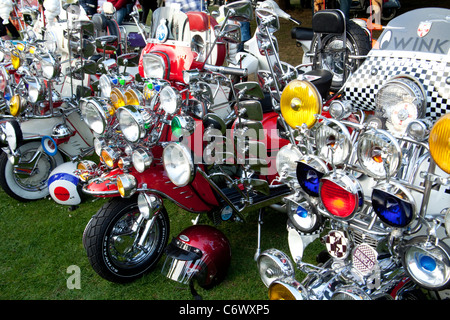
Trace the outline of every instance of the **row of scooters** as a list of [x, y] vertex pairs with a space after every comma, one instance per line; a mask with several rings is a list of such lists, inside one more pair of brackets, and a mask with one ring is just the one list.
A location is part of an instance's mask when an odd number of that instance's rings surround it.
[[[299, 41], [312, 42], [301, 66], [292, 66], [280, 60], [275, 33], [280, 27], [279, 16], [287, 17], [272, 0], [262, 2], [238, 1], [222, 6], [218, 16], [202, 12], [182, 12], [174, 6], [161, 7], [153, 12], [150, 33], [136, 23], [146, 46], [135, 51], [123, 50], [120, 32], [101, 35], [100, 30], [116, 30], [107, 14], [80, 20], [82, 9], [76, 4], [60, 6], [66, 17], [47, 22], [43, 39], [27, 31], [27, 42], [4, 42], [0, 84], [5, 112], [1, 122], [0, 184], [7, 194], [20, 201], [51, 196], [58, 204], [79, 205], [86, 196], [109, 199], [88, 222], [83, 235], [83, 244], [92, 267], [102, 277], [112, 282], [127, 283], [149, 273], [164, 256], [163, 272], [169, 279], [210, 289], [226, 278], [232, 251], [226, 235], [213, 226], [223, 221], [245, 222], [249, 214], [259, 211], [260, 229], [265, 208], [286, 213], [290, 255], [277, 249], [261, 250], [261, 230], [254, 260], [271, 299], [327, 300], [406, 299], [444, 298], [450, 281], [450, 248], [448, 242], [450, 205], [449, 154], [450, 119], [447, 42], [432, 46], [434, 39], [447, 39], [449, 9], [427, 8], [410, 11], [390, 21], [369, 53], [348, 49], [355, 36], [365, 35], [370, 46], [370, 32], [365, 25], [352, 32], [340, 10], [323, 10], [314, 14], [311, 29], [297, 27], [291, 34]], [[170, 213], [165, 209], [166, 200], [191, 213], [208, 215], [212, 224], [193, 224], [170, 241]], [[256, 20], [256, 32], [240, 52], [240, 23]], [[317, 255], [317, 265], [301, 261], [310, 242], [322, 241], [324, 250]], [[51, 32], [56, 24], [63, 31], [61, 38]], [[295, 268], [304, 274], [302, 282], [295, 279]]]

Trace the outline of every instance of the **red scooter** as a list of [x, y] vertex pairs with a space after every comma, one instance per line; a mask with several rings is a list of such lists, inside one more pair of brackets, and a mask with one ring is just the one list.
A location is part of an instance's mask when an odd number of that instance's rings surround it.
[[[110, 123], [121, 136], [101, 142], [101, 137], [96, 141], [102, 162], [97, 169], [80, 166], [79, 176], [87, 180], [83, 187], [84, 192], [93, 196], [112, 198], [90, 219], [83, 236], [83, 242], [92, 266], [101, 277], [114, 282], [131, 281], [152, 269], [160, 259], [168, 242], [170, 223], [163, 199], [170, 200], [183, 209], [195, 213], [208, 213], [212, 219], [244, 219], [249, 211], [278, 202], [289, 190], [285, 185], [272, 184], [276, 169], [269, 166], [275, 162], [276, 151], [289, 141], [278, 136], [278, 113], [271, 111], [264, 113], [260, 101], [264, 97], [260, 85], [255, 82], [234, 83], [225, 75], [246, 76], [245, 70], [221, 66], [225, 57], [225, 41], [234, 41], [230, 34], [240, 31], [227, 23], [216, 27], [217, 38], [214, 33], [215, 19], [201, 12], [182, 13], [165, 6], [154, 12], [152, 36], [142, 53], [139, 72], [146, 82], [142, 87], [142, 100], [136, 105], [127, 104], [117, 109]], [[249, 1], [236, 5], [229, 5], [227, 19], [251, 19], [254, 13]]]

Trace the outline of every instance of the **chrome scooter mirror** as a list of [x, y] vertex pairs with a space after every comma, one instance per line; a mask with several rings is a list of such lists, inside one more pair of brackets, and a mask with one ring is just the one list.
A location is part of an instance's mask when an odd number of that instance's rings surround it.
[[239, 95], [239, 100], [243, 97], [247, 97], [252, 98], [252, 97], [262, 99], [264, 98], [264, 94], [261, 87], [260, 87], [259, 83], [255, 82], [243, 82], [241, 83], [235, 84], [234, 88], [236, 89]]
[[268, 33], [273, 33], [279, 30], [280, 29], [280, 25], [278, 17], [274, 11], [266, 9], [261, 9], [261, 8], [255, 10], [256, 20], [257, 24], [261, 30], [263, 30]]
[[214, 27], [216, 36], [221, 38], [222, 41], [229, 43], [235, 44], [239, 44], [241, 41], [241, 33], [240, 26], [235, 24], [227, 24], [222, 27], [221, 25], [217, 25]]
[[232, 3], [225, 6], [224, 10], [225, 16], [230, 16], [228, 17], [232, 20], [244, 22], [249, 22], [254, 19], [253, 18], [253, 10], [252, 6], [251, 1], [243, 0], [245, 1], [237, 1]]

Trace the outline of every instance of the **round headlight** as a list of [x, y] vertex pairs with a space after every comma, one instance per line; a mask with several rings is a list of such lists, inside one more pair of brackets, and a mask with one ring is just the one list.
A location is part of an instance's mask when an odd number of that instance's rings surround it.
[[52, 79], [60, 74], [60, 65], [51, 54], [47, 53], [44, 54], [38, 55], [38, 69], [42, 74], [43, 77], [48, 80]]
[[121, 107], [122, 107], [126, 104], [125, 102], [125, 98], [124, 93], [122, 89], [117, 87], [115, 87], [111, 89], [110, 96], [111, 103], [114, 107], [116, 110]]
[[424, 116], [425, 111], [426, 99], [425, 92], [420, 83], [414, 79], [404, 76], [398, 76], [386, 82], [378, 92], [376, 98], [377, 110], [376, 114], [386, 119], [386, 126], [391, 132], [400, 134], [404, 133], [408, 125], [411, 121]]
[[149, 78], [165, 79], [167, 76], [166, 71], [166, 67], [164, 58], [162, 56], [155, 54], [149, 53], [143, 55], [143, 63], [144, 77], [148, 79]]
[[106, 145], [106, 143], [103, 139], [95, 137], [93, 143], [95, 152], [100, 158], [101, 156], [101, 151]]
[[157, 211], [162, 205], [162, 202], [160, 198], [152, 194], [148, 194], [144, 192], [141, 192], [138, 197], [137, 204], [138, 202], [138, 207], [140, 212], [144, 217], [145, 219], [149, 219], [153, 213]]
[[315, 134], [315, 140], [319, 156], [329, 162], [335, 165], [339, 165], [345, 163], [348, 159], [350, 155], [352, 147], [350, 134], [345, 126], [338, 121], [331, 119], [327, 119], [320, 123]]
[[330, 114], [334, 119], [341, 120], [346, 118], [349, 117], [352, 111], [351, 102], [347, 100], [333, 100], [330, 104], [329, 108], [329, 112]]
[[117, 110], [117, 115], [120, 128], [125, 138], [126, 139], [131, 142], [136, 142], [140, 139], [144, 137], [146, 132], [145, 130], [144, 123], [142, 116], [135, 106], [127, 105], [122, 107]]
[[[401, 163], [402, 153], [399, 145], [396, 139], [389, 133], [383, 130], [379, 130], [371, 129], [360, 136], [357, 147], [358, 161], [364, 171], [370, 176], [377, 179], [382, 179], [386, 178], [386, 174], [389, 176], [393, 176], [399, 170]], [[388, 172], [385, 171], [388, 167]]]
[[429, 241], [428, 237], [424, 236], [419, 236], [408, 241], [402, 251], [402, 263], [409, 276], [417, 283], [421, 286], [429, 290], [435, 290], [437, 291], [449, 288], [450, 283], [450, 249], [444, 242], [440, 241], [437, 244], [435, 240]]
[[35, 103], [43, 99], [44, 97], [45, 91], [45, 87], [42, 80], [36, 77], [25, 77], [25, 81], [27, 85], [27, 98], [31, 103]]
[[269, 288], [268, 295], [270, 300], [308, 300], [308, 295], [306, 290], [301, 284], [291, 277], [292, 278], [286, 278], [281, 280], [277, 280], [272, 283]]
[[125, 98], [125, 103], [128, 105], [142, 106], [144, 105], [144, 101], [143, 96], [140, 92], [134, 89], [130, 88], [125, 92], [124, 96]]
[[21, 64], [21, 60], [19, 50], [15, 49], [14, 49], [12, 50], [11, 51], [11, 61], [12, 65], [15, 70], [19, 69], [19, 68]]
[[280, 175], [284, 172], [291, 173], [296, 171], [297, 166], [297, 162], [301, 160], [303, 156], [299, 149], [295, 145], [291, 144], [287, 144], [280, 149], [277, 154], [276, 159], [276, 165], [277, 171]]
[[172, 119], [171, 123], [171, 127], [172, 133], [177, 138], [189, 136], [194, 133], [196, 125], [195, 120], [190, 116], [176, 116]]
[[450, 174], [450, 113], [448, 113], [441, 117], [435, 124], [431, 130], [429, 138], [429, 146], [431, 155], [438, 166], [445, 172]]
[[121, 153], [118, 149], [113, 148], [109, 147], [105, 147], [101, 152], [101, 159], [102, 157], [104, 163], [111, 169], [112, 169], [117, 166], [118, 161], [120, 157]]
[[82, 98], [80, 102], [80, 108], [83, 119], [91, 130], [98, 134], [103, 134], [106, 129], [107, 125], [107, 120], [109, 119], [110, 115], [107, 104], [100, 101], [94, 98]]
[[117, 187], [120, 194], [123, 198], [128, 198], [130, 197], [136, 192], [137, 188], [137, 181], [135, 177], [133, 175], [129, 174], [122, 174], [117, 176]]
[[153, 158], [152, 154], [147, 152], [147, 151], [142, 148], [137, 148], [139, 149], [134, 150], [132, 154], [132, 160], [134, 168], [140, 173], [144, 172], [145, 170], [149, 168], [153, 160]]
[[408, 190], [399, 184], [390, 182], [392, 183], [383, 183], [374, 187], [372, 194], [372, 205], [375, 212], [380, 219], [389, 226], [402, 228], [408, 226], [413, 221], [416, 216], [416, 206], [414, 198]]
[[8, 83], [8, 73], [6, 69], [2, 64], [0, 67], [0, 93], [4, 93], [5, 90]]
[[13, 95], [10, 100], [9, 107], [10, 114], [14, 116], [17, 116], [24, 111], [26, 107], [26, 103], [22, 97], [16, 94], [17, 95]]
[[103, 97], [108, 98], [110, 98], [111, 94], [112, 86], [113, 84], [111, 79], [109, 75], [103, 74], [104, 75], [100, 76], [99, 82], [99, 86]]
[[328, 169], [326, 165], [323, 161], [316, 157], [309, 157], [302, 161], [298, 162], [296, 172], [298, 181], [303, 191], [309, 195], [314, 197], [318, 197], [319, 193], [320, 181], [324, 174], [328, 172]]
[[163, 162], [165, 170], [169, 178], [175, 185], [180, 186], [184, 186], [191, 182], [194, 176], [194, 166], [191, 154], [189, 150], [184, 146], [178, 143], [172, 142], [167, 145], [164, 149], [163, 154]]
[[336, 218], [346, 220], [351, 219], [355, 213], [359, 212], [363, 205], [364, 199], [361, 185], [353, 175], [347, 175], [345, 171], [338, 170], [322, 177], [320, 184], [320, 201], [325, 209]]
[[306, 124], [309, 129], [316, 123], [315, 115], [322, 113], [322, 102], [320, 94], [314, 86], [310, 82], [302, 80], [293, 80], [285, 87], [281, 95], [280, 108], [282, 114], [289, 126], [295, 129], [298, 126]]
[[168, 113], [169, 114], [174, 114], [181, 103], [181, 97], [180, 93], [170, 86], [165, 86], [160, 92], [160, 104], [164, 111]]
[[291, 261], [287, 255], [281, 251], [276, 249], [270, 249], [263, 252], [258, 256], [257, 260], [257, 264], [261, 279], [268, 288], [272, 282], [278, 279], [291, 276], [294, 274], [294, 269], [293, 265]]
[[303, 233], [311, 233], [319, 229], [322, 221], [321, 216], [317, 214], [316, 206], [311, 203], [306, 197], [302, 197], [302, 198], [294, 200], [295, 199], [285, 198], [286, 204], [286, 209], [288, 217], [290, 222], [294, 225], [295, 229]]

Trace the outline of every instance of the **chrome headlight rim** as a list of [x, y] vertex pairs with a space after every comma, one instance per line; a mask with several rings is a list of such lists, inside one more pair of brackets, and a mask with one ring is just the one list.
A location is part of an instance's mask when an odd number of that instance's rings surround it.
[[100, 135], [106, 131], [109, 117], [110, 117], [110, 113], [107, 104], [93, 97], [89, 97], [87, 98], [81, 98], [79, 106], [83, 119], [90, 129], [96, 133]]
[[54, 58], [52, 54], [48, 53], [44, 53], [37, 56], [38, 58], [38, 68], [40, 71], [42, 75], [46, 80], [50, 80], [53, 79], [59, 75], [61, 68], [61, 66], [59, 62]]
[[130, 105], [126, 105], [119, 108], [116, 112], [119, 125], [121, 131], [126, 140], [133, 143], [138, 141], [145, 136], [146, 133], [145, 124], [141, 114], [136, 106]]
[[[163, 151], [163, 163], [164, 169], [171, 182], [177, 186], [181, 187], [185, 186], [191, 182], [194, 178], [195, 168], [192, 155], [190, 150], [185, 146], [179, 143], [175, 142], [169, 142], [165, 147]], [[178, 152], [178, 164], [174, 162], [174, 151]], [[184, 160], [183, 167], [184, 170], [180, 170], [179, 162]], [[181, 176], [177, 174], [177, 170], [185, 173]]]
[[[303, 191], [309, 195], [316, 198], [319, 197], [320, 180], [323, 176], [329, 172], [329, 170], [327, 166], [323, 160], [316, 156], [309, 155], [297, 163], [296, 174], [298, 183], [299, 183]], [[316, 181], [311, 181], [312, 178]], [[305, 184], [308, 183], [309, 185]]]
[[[387, 174], [390, 177], [394, 176], [398, 171], [400, 169], [402, 157], [402, 152], [397, 139], [385, 130], [379, 129], [371, 129], [361, 134], [358, 140], [357, 148], [358, 162], [366, 174], [376, 179], [385, 179]], [[389, 168], [389, 172], [386, 172], [384, 165], [385, 161], [382, 157], [388, 157]], [[384, 145], [384, 147], [379, 145], [381, 141]]]
[[146, 220], [150, 219], [153, 214], [159, 210], [162, 206], [162, 200], [157, 195], [150, 193], [144, 192], [140, 192], [137, 200], [138, 208], [141, 214]]
[[289, 173], [295, 172], [297, 167], [297, 162], [302, 160], [304, 156], [297, 146], [290, 143], [281, 148], [277, 153], [276, 158], [276, 168], [279, 175], [284, 175], [284, 172]]
[[288, 255], [281, 251], [275, 248], [271, 248], [262, 252], [257, 259], [257, 266], [260, 276], [262, 282], [268, 287], [270, 286], [272, 282], [278, 279], [294, 276], [294, 266], [291, 260]]
[[[390, 181], [391, 182], [382, 182], [373, 187], [371, 199], [372, 206], [379, 219], [385, 224], [391, 227], [404, 228], [412, 224], [418, 216], [417, 205], [414, 198], [408, 189], [399, 183]], [[404, 213], [404, 215], [399, 215], [394, 212], [390, 214], [382, 209], [398, 211], [399, 210], [393, 210], [399, 207]], [[393, 208], [395, 204], [397, 207]]]
[[418, 236], [411, 239], [402, 247], [400, 252], [401, 256], [401, 262], [407, 273], [413, 281], [425, 289], [439, 291], [450, 287], [450, 247], [442, 241], [437, 242], [435, 239], [430, 239], [426, 236]]
[[117, 175], [116, 179], [117, 183], [117, 188], [122, 198], [129, 198], [134, 195], [137, 190], [137, 181], [135, 177], [131, 174], [126, 173], [118, 175]]
[[[386, 125], [389, 130], [401, 134], [405, 132], [407, 124], [412, 120], [421, 118], [425, 115], [426, 103], [426, 92], [420, 81], [414, 77], [406, 74], [399, 74], [386, 81], [384, 85], [379, 89], [376, 95], [376, 100], [377, 110], [376, 114], [386, 119]], [[403, 93], [396, 93], [398, 89], [403, 91]], [[395, 91], [391, 91], [396, 88], [399, 88]], [[394, 98], [394, 101], [389, 100]]]
[[[307, 290], [296, 280], [292, 277], [284, 278], [273, 281], [269, 287], [268, 294], [270, 300], [287, 300], [287, 298], [294, 300], [309, 300], [309, 296]], [[280, 287], [284, 291], [285, 291], [283, 296], [277, 295], [275, 293], [280, 291]]]
[[[347, 162], [351, 154], [352, 146], [350, 133], [344, 125], [338, 121], [333, 119], [324, 119], [317, 127], [315, 134], [315, 140], [319, 157], [335, 165], [340, 165]], [[331, 157], [329, 156], [331, 151]]]
[[295, 228], [297, 230], [304, 234], [312, 234], [321, 228], [322, 224], [322, 216], [317, 213], [316, 205], [311, 202], [310, 198], [306, 195], [302, 195], [302, 198], [294, 197], [285, 197], [287, 215], [289, 220]]
[[100, 77], [99, 82], [99, 86], [103, 97], [108, 98], [110, 98], [112, 89], [113, 83], [110, 76], [106, 75], [107, 74], [102, 74]]
[[181, 104], [182, 99], [181, 94], [172, 87], [170, 86], [164, 86], [166, 87], [162, 88], [159, 94], [160, 104], [161, 108], [167, 113], [171, 115], [176, 113], [176, 112]]
[[167, 79], [167, 75], [165, 59], [161, 56], [157, 54], [153, 53], [148, 53], [143, 55], [143, 63], [144, 77], [147, 79], [155, 78], [158, 79]]
[[32, 103], [36, 103], [43, 100], [45, 97], [45, 86], [43, 80], [37, 77], [33, 76], [26, 76], [25, 75], [24, 80], [27, 86], [27, 100]]
[[134, 88], [128, 88], [125, 92], [124, 94], [125, 100], [126, 105], [143, 106], [144, 106], [144, 98], [142, 93]]
[[122, 153], [119, 149], [113, 147], [105, 146], [101, 151], [101, 158], [105, 164], [108, 168], [113, 169], [117, 167], [119, 159]]
[[355, 286], [349, 285], [345, 285], [347, 286], [342, 286], [337, 289], [333, 294], [331, 298], [331, 300], [372, 300], [369, 295], [360, 288]]
[[140, 173], [142, 173], [149, 168], [153, 161], [153, 156], [151, 152], [147, 152], [144, 148], [136, 148], [132, 153], [132, 162], [135, 169]]
[[[343, 170], [338, 169], [325, 175], [324, 175], [320, 181], [319, 193], [321, 206], [335, 219], [343, 221], [347, 221], [353, 219], [354, 216], [362, 210], [364, 203], [364, 198], [363, 189], [357, 178]], [[341, 210], [338, 214], [336, 210], [344, 209], [341, 205], [340, 209], [337, 204], [343, 205], [343, 202], [336, 203], [332, 201], [338, 199], [339, 195], [341, 202], [348, 193], [349, 198], [346, 199], [354, 203], [352, 207], [345, 206], [346, 211], [342, 215]], [[339, 188], [332, 193], [336, 198], [329, 198], [325, 196], [330, 192], [326, 192], [324, 184], [328, 184], [329, 181]], [[341, 190], [347, 194], [339, 194], [336, 192]], [[331, 204], [336, 204], [335, 208], [330, 206], [330, 199], [331, 199]]]

